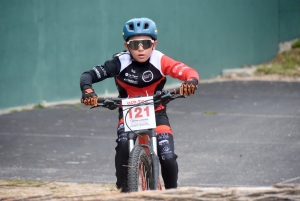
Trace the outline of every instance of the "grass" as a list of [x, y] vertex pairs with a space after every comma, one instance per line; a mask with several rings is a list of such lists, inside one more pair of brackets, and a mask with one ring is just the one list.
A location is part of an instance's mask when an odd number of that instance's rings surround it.
[[[41, 103], [39, 103], [35, 105], [31, 108], [14, 109], [13, 109], [8, 112], [10, 113], [14, 113], [18, 112], [27, 111], [33, 109], [42, 109], [46, 107]], [[63, 107], [66, 109], [68, 109], [73, 107], [77, 109], [81, 109], [82, 108], [81, 104], [77, 104], [73, 105], [67, 105]]]
[[80, 109], [81, 107], [81, 105], [80, 104], [76, 104], [75, 107], [76, 109]]
[[40, 103], [36, 105], [32, 108], [37, 109], [41, 109], [46, 108]]
[[298, 39], [292, 46], [293, 49], [300, 48], [300, 39]]
[[15, 109], [8, 111], [11, 113], [19, 112], [24, 111], [28, 111], [28, 109], [26, 108], [22, 108], [21, 110]]
[[300, 39], [292, 45], [292, 49], [289, 51], [282, 52], [282, 53], [278, 55], [271, 61], [258, 67], [255, 73], [255, 75], [277, 75], [291, 77], [300, 77]]
[[34, 180], [4, 180], [5, 184], [1, 184], [0, 187], [38, 187], [46, 184], [44, 183], [46, 182]]

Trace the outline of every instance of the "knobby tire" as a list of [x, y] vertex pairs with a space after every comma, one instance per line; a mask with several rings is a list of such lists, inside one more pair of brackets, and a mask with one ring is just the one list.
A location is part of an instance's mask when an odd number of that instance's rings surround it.
[[151, 162], [149, 157], [145, 150], [142, 146], [135, 146], [133, 150], [131, 151], [128, 162], [128, 176], [127, 180], [128, 184], [128, 191], [131, 192], [135, 192], [143, 190], [150, 190], [150, 188], [153, 182], [152, 179], [152, 175]]

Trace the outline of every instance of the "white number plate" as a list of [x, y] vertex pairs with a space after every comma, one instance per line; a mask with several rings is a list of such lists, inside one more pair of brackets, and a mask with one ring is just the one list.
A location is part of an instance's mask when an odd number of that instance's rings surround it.
[[124, 123], [125, 131], [136, 130], [155, 128], [156, 126], [155, 113], [153, 104], [136, 106], [135, 107], [129, 106], [126, 105], [134, 105], [143, 102], [149, 103], [153, 103], [153, 98], [154, 97], [150, 96], [149, 97], [131, 98], [122, 100]]

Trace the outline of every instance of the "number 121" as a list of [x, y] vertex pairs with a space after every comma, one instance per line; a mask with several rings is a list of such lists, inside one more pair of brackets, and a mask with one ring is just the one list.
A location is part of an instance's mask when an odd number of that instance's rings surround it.
[[148, 106], [144, 107], [144, 109], [140, 108], [142, 107], [136, 107], [133, 109], [129, 109], [129, 118], [132, 119], [134, 115], [134, 118], [141, 118], [145, 115], [143, 115], [143, 111], [146, 112], [146, 116], [149, 117], [149, 108]]

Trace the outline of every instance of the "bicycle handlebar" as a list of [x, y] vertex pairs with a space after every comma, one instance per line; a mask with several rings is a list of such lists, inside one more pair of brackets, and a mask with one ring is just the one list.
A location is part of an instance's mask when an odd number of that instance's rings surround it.
[[[157, 91], [153, 96], [154, 103], [155, 102], [161, 102], [165, 100], [165, 101], [169, 101], [173, 100], [177, 98], [185, 98], [185, 96], [179, 96], [180, 88], [176, 88], [171, 90], [167, 90]], [[108, 105], [115, 106], [119, 106], [123, 100], [128, 98], [107, 98], [99, 97], [98, 99], [98, 103], [102, 105], [97, 105], [100, 106], [110, 106]]]

